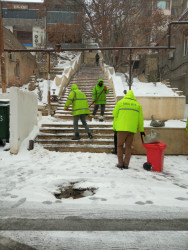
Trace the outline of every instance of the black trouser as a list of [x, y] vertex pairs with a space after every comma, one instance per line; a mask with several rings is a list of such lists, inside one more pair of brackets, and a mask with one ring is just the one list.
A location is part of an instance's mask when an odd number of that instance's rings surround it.
[[93, 115], [96, 115], [97, 111], [98, 111], [99, 105], [101, 105], [101, 116], [104, 116], [105, 106], [105, 104], [102, 104], [97, 105], [95, 104], [94, 108]]
[[89, 135], [90, 131], [86, 121], [86, 117], [85, 119], [86, 115], [84, 114], [79, 115], [73, 116], [73, 123], [75, 135], [78, 134], [79, 134], [78, 125], [79, 117], [83, 125], [86, 130], [86, 131]]

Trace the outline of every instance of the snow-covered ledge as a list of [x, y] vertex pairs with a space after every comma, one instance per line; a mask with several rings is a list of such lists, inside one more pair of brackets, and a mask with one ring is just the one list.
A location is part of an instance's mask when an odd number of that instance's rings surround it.
[[10, 94], [8, 93], [2, 93], [4, 94], [0, 94], [0, 99], [10, 99]]
[[[131, 88], [138, 102], [142, 105], [143, 109], [144, 119], [146, 120], [150, 120], [152, 115], [154, 115], [155, 119], [159, 120], [184, 119], [184, 116], [186, 104], [186, 97], [182, 95], [181, 97], [179, 94], [179, 90], [175, 91], [168, 87], [164, 84], [160, 82], [154, 83], [151, 82], [149, 83], [140, 82], [137, 78], [134, 78]], [[129, 90], [129, 87], [126, 81], [126, 77], [129, 78], [128, 74], [125, 75], [121, 73], [115, 73], [114, 68], [104, 64], [102, 67], [104, 73], [110, 83], [110, 86], [113, 90], [116, 102], [123, 98], [124, 94], [123, 93], [124, 90]]]
[[23, 91], [18, 88], [14, 87], [13, 86], [10, 90], [10, 144], [10, 152], [14, 154], [17, 154], [19, 150], [20, 146], [22, 142], [30, 133], [34, 127], [37, 123], [37, 119], [38, 103], [36, 94], [27, 91]]
[[64, 89], [68, 84], [72, 76], [79, 70], [81, 63], [81, 53], [79, 53], [77, 57], [72, 61], [70, 62], [70, 66], [67, 66], [64, 70], [62, 74], [63, 75], [56, 75], [52, 83], [51, 90], [51, 95], [55, 94], [54, 93], [53, 89], [54, 91], [55, 89], [55, 93], [57, 96], [61, 96]]

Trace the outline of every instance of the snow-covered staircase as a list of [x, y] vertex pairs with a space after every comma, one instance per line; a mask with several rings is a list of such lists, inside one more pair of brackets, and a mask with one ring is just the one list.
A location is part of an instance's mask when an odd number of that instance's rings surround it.
[[[113, 134], [114, 136], [112, 125], [113, 119], [112, 112], [115, 105], [115, 101], [112, 88], [110, 89], [108, 80], [105, 77], [99, 67], [91, 66], [82, 66], [79, 71], [71, 80], [63, 95], [60, 99], [53, 118], [57, 118], [55, 122], [51, 122], [41, 125], [40, 132], [36, 139], [36, 142], [42, 144], [44, 148], [52, 151], [69, 152], [81, 152], [110, 153], [114, 147], [113, 138]], [[79, 130], [81, 139], [78, 141], [73, 141], [72, 138], [74, 134], [73, 125], [73, 120], [71, 108], [70, 106], [69, 111], [64, 111], [64, 106], [68, 96], [70, 92], [70, 88], [73, 83], [77, 84], [80, 90], [86, 94], [89, 105], [92, 103], [92, 94], [93, 88], [97, 83], [98, 78], [102, 78], [104, 80], [104, 84], [107, 85], [111, 92], [107, 96], [107, 101], [104, 118], [105, 120], [104, 122], [100, 122], [97, 120], [87, 121], [89, 127], [94, 138], [92, 140], [87, 138], [88, 136], [85, 130], [80, 121], [79, 122]], [[92, 113], [94, 106], [93, 104], [90, 108], [91, 113]], [[97, 116], [100, 116], [100, 108], [99, 108]]]

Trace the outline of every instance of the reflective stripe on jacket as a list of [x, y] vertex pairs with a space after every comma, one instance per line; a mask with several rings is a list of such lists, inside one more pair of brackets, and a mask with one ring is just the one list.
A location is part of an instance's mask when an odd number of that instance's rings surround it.
[[73, 116], [84, 114], [90, 114], [90, 112], [88, 104], [85, 93], [84, 93], [77, 88], [79, 87], [75, 84], [73, 84], [71, 88], [72, 91], [70, 93], [65, 104], [64, 110], [65, 109], [67, 109], [72, 103], [72, 112]]
[[114, 121], [113, 125], [113, 129], [117, 131], [128, 131], [136, 134], [138, 129], [142, 133], [144, 130], [143, 122], [144, 123], [143, 117], [142, 106], [137, 102], [132, 90], [129, 90], [127, 94], [124, 97], [124, 98], [117, 102], [117, 103], [113, 111]]

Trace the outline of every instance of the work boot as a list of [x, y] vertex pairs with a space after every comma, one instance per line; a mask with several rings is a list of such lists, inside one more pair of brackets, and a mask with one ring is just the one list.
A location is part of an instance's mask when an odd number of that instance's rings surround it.
[[121, 166], [118, 164], [116, 164], [116, 167], [122, 170], [123, 170], [123, 167], [125, 166]]
[[99, 117], [99, 121], [104, 121], [104, 117], [102, 115]]
[[128, 166], [123, 166], [122, 169], [128, 169]]
[[91, 133], [88, 133], [88, 137], [91, 139], [93, 139], [93, 137]]
[[72, 140], [79, 140], [80, 138], [79, 133], [76, 133], [74, 137], [73, 136]]
[[110, 152], [113, 154], [117, 155], [117, 150], [114, 149]]

